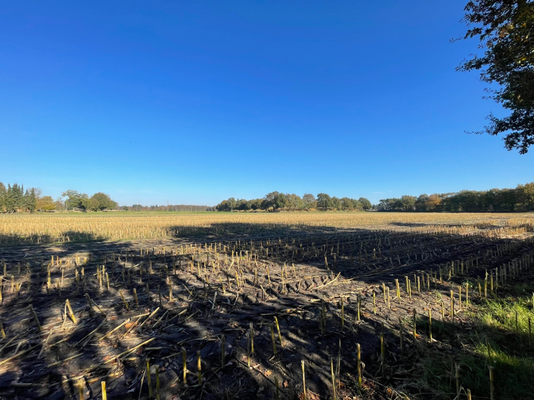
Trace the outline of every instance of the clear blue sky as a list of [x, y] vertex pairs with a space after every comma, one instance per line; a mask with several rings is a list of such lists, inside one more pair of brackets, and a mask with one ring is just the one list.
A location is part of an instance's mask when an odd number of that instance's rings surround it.
[[297, 194], [326, 192], [332, 196], [366, 197], [376, 204], [380, 198], [456, 191], [511, 187], [534, 180], [534, 149], [525, 156], [504, 150], [502, 138], [464, 133], [482, 128], [490, 111], [503, 116], [499, 106], [490, 100], [483, 100], [484, 88], [476, 73], [455, 73], [455, 67], [477, 49], [477, 41], [449, 42], [466, 30], [460, 20], [467, 0], [431, 1], [235, 1], [34, 1], [6, 0], [0, 6], [0, 181], [38, 187], [55, 198], [69, 188], [90, 194], [102, 190], [121, 204], [215, 204], [229, 197], [254, 199], [274, 190]]

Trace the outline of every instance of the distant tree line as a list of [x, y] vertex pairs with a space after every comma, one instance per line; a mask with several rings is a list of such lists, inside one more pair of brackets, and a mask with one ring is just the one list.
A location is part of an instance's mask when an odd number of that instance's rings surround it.
[[80, 193], [74, 190], [68, 190], [62, 193], [63, 196], [54, 201], [51, 196], [42, 196], [42, 191], [37, 188], [32, 188], [24, 190], [24, 186], [16, 183], [12, 185], [8, 183], [7, 187], [0, 181], [0, 212], [14, 213], [19, 212], [52, 211], [67, 211], [71, 210], [84, 211], [99, 211], [117, 209], [118, 205], [106, 193], [99, 192], [90, 197], [84, 193]]
[[355, 210], [360, 211], [372, 209], [372, 205], [368, 199], [361, 197], [357, 200], [346, 197], [340, 198], [330, 196], [324, 193], [319, 193], [316, 198], [313, 194], [305, 194], [301, 197], [295, 194], [286, 194], [275, 191], [267, 194], [264, 198], [251, 200], [230, 198], [221, 202], [215, 207], [217, 211], [247, 211], [251, 210], [274, 211], [299, 211], [317, 209], [324, 211], [331, 210]]
[[157, 205], [145, 206], [138, 204], [134, 204], [131, 206], [123, 206], [119, 208], [124, 211], [166, 211], [189, 212], [215, 211], [215, 207], [211, 207], [202, 205], [169, 205], [163, 206]]
[[406, 195], [399, 198], [392, 198], [382, 199], [376, 208], [379, 211], [404, 211], [408, 212], [412, 211], [423, 212], [502, 212], [525, 211], [534, 211], [534, 183], [528, 183], [524, 185], [519, 185], [514, 189], [493, 189], [486, 191], [474, 191], [464, 190], [456, 193], [434, 194], [429, 195], [423, 194], [417, 197]]

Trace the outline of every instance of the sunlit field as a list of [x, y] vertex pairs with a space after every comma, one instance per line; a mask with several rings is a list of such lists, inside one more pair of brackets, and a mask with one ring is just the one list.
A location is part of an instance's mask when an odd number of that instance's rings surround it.
[[101, 240], [129, 240], [175, 238], [192, 236], [251, 235], [280, 231], [284, 233], [309, 232], [332, 229], [351, 230], [360, 228], [371, 229], [404, 230], [408, 228], [412, 231], [423, 233], [469, 234], [500, 235], [518, 234], [532, 229], [534, 222], [534, 214], [418, 213], [373, 213], [369, 212], [337, 213], [314, 212], [308, 213], [160, 213], [148, 213], [108, 212], [110, 213], [28, 214], [0, 214], [0, 245], [60, 243], [67, 242]]

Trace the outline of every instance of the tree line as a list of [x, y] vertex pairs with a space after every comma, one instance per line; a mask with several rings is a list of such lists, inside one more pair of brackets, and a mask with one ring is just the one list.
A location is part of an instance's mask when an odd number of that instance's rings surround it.
[[404, 211], [409, 212], [413, 211], [422, 212], [503, 212], [526, 211], [534, 211], [534, 183], [528, 183], [523, 185], [519, 185], [514, 189], [492, 189], [485, 191], [475, 191], [465, 190], [453, 193], [437, 194], [422, 194], [418, 197], [406, 195], [399, 198], [393, 198], [381, 199], [376, 208], [379, 211]]
[[112, 210], [135, 211], [185, 211], [189, 212], [208, 211], [248, 211], [252, 210], [271, 211], [308, 211], [312, 210], [361, 211], [374, 209], [378, 211], [414, 212], [496, 212], [534, 211], [534, 182], [518, 186], [514, 189], [492, 189], [485, 191], [476, 191], [464, 190], [460, 192], [414, 196], [406, 195], [396, 198], [381, 199], [378, 205], [373, 206], [367, 198], [352, 199], [347, 197], [339, 198], [321, 192], [316, 196], [307, 193], [301, 197], [295, 194], [271, 192], [262, 198], [249, 200], [230, 197], [214, 207], [191, 205], [144, 206], [139, 204], [121, 207], [106, 194], [101, 192], [96, 193], [91, 196], [74, 190], [67, 190], [55, 201], [49, 196], [43, 196], [41, 190], [37, 188], [24, 189], [23, 185], [16, 184], [6, 186], [0, 181], [0, 212], [71, 211], [97, 211]]
[[131, 206], [119, 206], [118, 203], [111, 199], [109, 195], [102, 192], [95, 193], [91, 196], [74, 190], [68, 190], [62, 193], [60, 197], [55, 200], [50, 196], [43, 196], [40, 188], [32, 188], [25, 190], [23, 185], [15, 184], [6, 186], [0, 181], [0, 213], [30, 212], [41, 211], [45, 212], [64, 211], [80, 211], [84, 212], [91, 211], [117, 210], [126, 211], [173, 211], [184, 212], [215, 211], [215, 207], [211, 207], [202, 205], [170, 205], [162, 206], [158, 205], [144, 206], [140, 204], [134, 204]]
[[37, 207], [37, 195], [34, 188], [28, 189], [25, 192], [23, 185], [14, 184], [12, 185], [8, 184], [7, 189], [4, 184], [0, 182], [0, 211], [11, 212], [15, 212], [20, 210], [34, 212]]
[[170, 205], [162, 206], [158, 205], [144, 206], [140, 204], [134, 204], [131, 206], [124, 206], [120, 207], [121, 210], [126, 211], [160, 211], [191, 212], [215, 211], [215, 207], [211, 207], [202, 205]]
[[118, 208], [118, 204], [110, 198], [110, 196], [101, 192], [96, 193], [90, 197], [86, 194], [73, 190], [68, 190], [62, 193], [62, 196], [55, 201], [51, 196], [43, 196], [41, 190], [37, 188], [32, 188], [24, 190], [24, 186], [16, 183], [12, 185], [8, 183], [7, 187], [0, 181], [0, 212], [15, 213], [15, 212], [56, 211], [68, 211], [72, 210], [81, 211], [98, 211], [109, 210]]
[[325, 211], [330, 210], [343, 210], [347, 211], [354, 210], [360, 211], [372, 209], [372, 204], [368, 199], [361, 197], [357, 200], [346, 197], [341, 198], [333, 197], [324, 193], [319, 193], [316, 198], [313, 194], [305, 194], [301, 197], [295, 194], [286, 194], [275, 191], [269, 193], [262, 198], [249, 200], [243, 199], [236, 199], [232, 197], [219, 203], [215, 208], [218, 211], [232, 211], [236, 210], [241, 211], [257, 210], [268, 211], [308, 211], [314, 209]]

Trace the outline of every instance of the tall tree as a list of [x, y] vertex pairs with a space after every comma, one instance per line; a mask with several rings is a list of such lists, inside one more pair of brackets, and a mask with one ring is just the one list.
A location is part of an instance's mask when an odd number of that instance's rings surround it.
[[227, 201], [226, 203], [228, 208], [229, 208], [229, 211], [234, 211], [232, 210], [236, 207], [237, 203], [236, 199], [234, 197], [230, 197]]
[[497, 210], [496, 206], [499, 189], [491, 189], [482, 193], [481, 200], [484, 212], [485, 211], [491, 212]]
[[5, 208], [5, 204], [6, 198], [7, 190], [5, 186], [1, 181], [0, 184], [0, 212], [3, 212]]
[[336, 210], [342, 209], [341, 208], [342, 204], [341, 203], [341, 199], [340, 199], [335, 196], [334, 195], [331, 199], [331, 207]]
[[530, 211], [534, 210], [534, 182], [532, 183], [528, 183], [524, 185], [519, 185], [516, 190], [517, 192], [518, 201], [521, 207], [525, 210]]
[[530, 0], [473, 0], [466, 3], [464, 20], [469, 26], [464, 38], [478, 37], [485, 54], [475, 56], [461, 65], [457, 70], [466, 71], [480, 70], [481, 79], [489, 84], [497, 84], [499, 88], [491, 90], [493, 99], [511, 112], [507, 117], [498, 118], [491, 114], [488, 118], [490, 123], [483, 131], [493, 135], [505, 134], [504, 139], [507, 150], [518, 149], [520, 154], [525, 154], [534, 142], [534, 2]]
[[[229, 208], [226, 200], [224, 200], [216, 206], [216, 210], [219, 211], [229, 211]], [[138, 204], [134, 204], [131, 208], [135, 211], [139, 211], [143, 206], [142, 206]]]
[[319, 193], [317, 196], [317, 207], [323, 209], [323, 211], [327, 211], [333, 204], [331, 197], [327, 194], [323, 193]]
[[429, 196], [426, 194], [421, 194], [417, 199], [415, 205], [416, 211], [423, 212], [427, 211]]
[[24, 191], [23, 186], [15, 183], [12, 187], [9, 183], [6, 193], [5, 200], [5, 206], [7, 212], [16, 212], [19, 210], [24, 208]]
[[295, 194], [286, 194], [287, 209], [292, 210], [297, 210], [303, 208], [303, 201], [301, 197]]
[[287, 198], [285, 194], [275, 191], [267, 194], [264, 198], [262, 204], [262, 208], [266, 210], [271, 209], [276, 210], [285, 208], [287, 205]]
[[284, 209], [287, 205], [288, 203], [286, 194], [280, 193], [278, 193], [274, 200], [273, 207], [276, 210], [280, 209]]
[[403, 195], [401, 198], [402, 206], [405, 211], [414, 211], [417, 198], [413, 196], [407, 195]]
[[[372, 206], [369, 200], [365, 199], [363, 200], [367, 200], [368, 204], [365, 204], [360, 201], [361, 200], [351, 199], [352, 203], [352, 207], [353, 209], [361, 211], [365, 209], [371, 209]], [[364, 208], [364, 207], [368, 207], [369, 208]]]
[[261, 209], [262, 199], [252, 199], [254, 200], [250, 200], [249, 203], [250, 209], [255, 210]]
[[236, 209], [244, 211], [248, 211], [251, 208], [248, 201], [245, 199], [238, 199], [237, 202]]
[[442, 202], [442, 198], [438, 195], [436, 194], [432, 194], [428, 197], [427, 206], [427, 211], [440, 211], [440, 206]]
[[312, 194], [307, 193], [305, 194], [304, 194], [302, 199], [303, 201], [303, 208], [307, 210], [311, 209], [316, 207], [316, 199], [314, 195]]
[[355, 208], [354, 205], [353, 200], [347, 197], [344, 197], [340, 199], [341, 204], [341, 208], [344, 210], [351, 210]]
[[45, 196], [43, 197], [39, 197], [37, 201], [36, 208], [37, 210], [46, 211], [52, 211], [56, 209], [56, 205], [53, 200], [51, 196]]
[[24, 196], [23, 203], [24, 204], [23, 208], [32, 213], [36, 210], [37, 203], [37, 199], [36, 192], [34, 188], [30, 188], [32, 189], [27, 190]]
[[88, 195], [84, 193], [80, 193], [75, 190], [68, 190], [62, 193], [62, 197], [67, 197], [65, 204], [66, 209], [69, 210], [77, 209], [82, 211], [86, 211], [90, 206], [90, 201]]
[[112, 209], [116, 207], [117, 203], [111, 199], [109, 195], [99, 192], [93, 195], [90, 199], [90, 208], [94, 211], [102, 211], [106, 209]]
[[358, 200], [359, 203], [361, 203], [362, 207], [364, 210], [368, 210], [372, 209], [372, 205], [370, 201], [366, 198], [362, 197], [361, 196]]
[[502, 189], [499, 193], [499, 197], [498, 199], [501, 210], [506, 211], [511, 211], [511, 212], [515, 211], [515, 207], [517, 202], [516, 195], [516, 191], [513, 189]]

